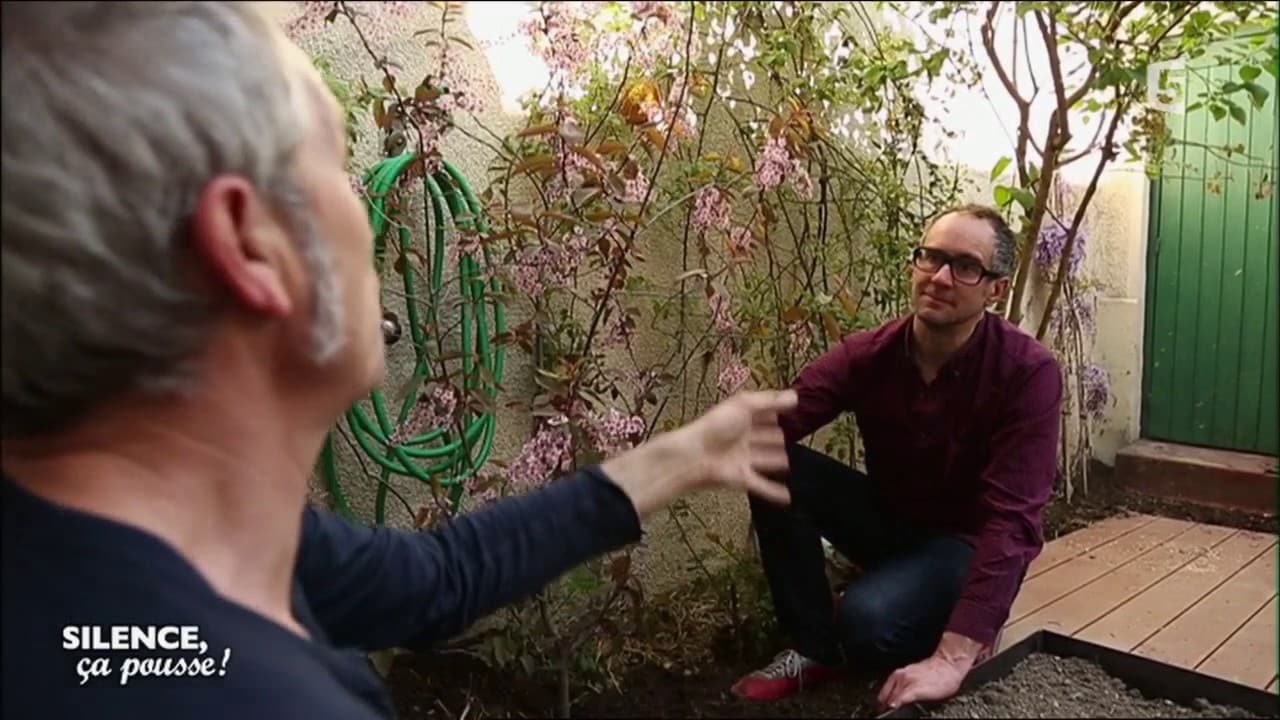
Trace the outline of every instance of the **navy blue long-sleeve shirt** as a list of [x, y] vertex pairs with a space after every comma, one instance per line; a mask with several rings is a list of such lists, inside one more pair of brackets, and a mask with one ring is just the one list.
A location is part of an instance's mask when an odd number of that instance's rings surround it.
[[[145, 531], [48, 502], [3, 479], [3, 717], [8, 718], [253, 719], [382, 719], [394, 717], [389, 696], [364, 651], [400, 646], [421, 646], [453, 636], [489, 612], [531, 594], [577, 564], [640, 539], [640, 523], [630, 499], [594, 466], [522, 496], [509, 498], [428, 533], [364, 527], [317, 509], [305, 510], [293, 592], [294, 615], [312, 636], [308, 640], [221, 596], [171, 547]], [[123, 643], [134, 633], [144, 641], [183, 641], [187, 649], [111, 650], [112, 626]], [[196, 676], [169, 677], [139, 672], [159, 658], [169, 658], [168, 673], [181, 668]], [[93, 627], [108, 647], [95, 650]]]

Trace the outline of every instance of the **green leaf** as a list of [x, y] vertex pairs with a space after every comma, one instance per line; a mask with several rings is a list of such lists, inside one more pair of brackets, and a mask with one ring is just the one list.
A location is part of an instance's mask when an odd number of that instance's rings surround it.
[[935, 76], [941, 71], [943, 64], [949, 55], [949, 49], [943, 48], [936, 51], [925, 60], [924, 66], [930, 76]]
[[997, 205], [1002, 208], [1007, 207], [1012, 200], [1012, 189], [1003, 185], [997, 185], [994, 189], [994, 198]]
[[1222, 120], [1227, 114], [1226, 108], [1217, 104], [1210, 105], [1210, 110], [1215, 120]]
[[1012, 159], [1006, 156], [999, 159], [993, 168], [990, 175], [990, 179], [994, 180], [1000, 176], [1007, 168]]
[[1247, 121], [1247, 115], [1244, 109], [1239, 105], [1232, 103], [1230, 106], [1230, 114], [1232, 118], [1242, 125], [1245, 125]]
[[1244, 88], [1250, 95], [1255, 109], [1260, 109], [1264, 106], [1266, 101], [1269, 96], [1269, 91], [1261, 85], [1255, 82], [1250, 81], [1245, 84]]
[[1246, 83], [1251, 83], [1259, 77], [1262, 71], [1258, 66], [1242, 66], [1238, 72], [1241, 79]]
[[1031, 211], [1035, 203], [1034, 195], [1028, 190], [1024, 188], [1017, 188], [1012, 190], [1013, 197], [1027, 212]]

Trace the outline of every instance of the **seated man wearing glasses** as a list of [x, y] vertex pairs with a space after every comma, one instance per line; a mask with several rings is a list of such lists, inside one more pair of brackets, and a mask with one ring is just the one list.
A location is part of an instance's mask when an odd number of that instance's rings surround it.
[[[987, 309], [1006, 293], [1015, 259], [1015, 237], [1000, 215], [991, 208], [967, 205], [943, 213], [930, 224], [911, 261], [913, 313], [869, 331], [852, 334], [807, 367], [794, 384], [800, 403], [783, 418], [789, 450], [791, 505], [788, 509], [751, 499], [752, 516], [777, 618], [793, 645], [763, 669], [743, 677], [732, 689], [739, 697], [774, 700], [838, 674], [841, 666], [891, 673], [878, 694], [882, 708], [951, 697], [971, 667], [992, 652], [1029, 563], [1042, 548], [1042, 510], [1054, 489], [1062, 383], [1056, 358], [1032, 337]], [[847, 411], [855, 414], [865, 448], [866, 475], [797, 443]], [[822, 537], [863, 570], [833, 607], [832, 590], [825, 575]]]

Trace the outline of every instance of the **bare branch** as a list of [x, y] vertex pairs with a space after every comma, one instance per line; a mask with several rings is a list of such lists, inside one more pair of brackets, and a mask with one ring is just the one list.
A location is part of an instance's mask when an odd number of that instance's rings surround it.
[[1059, 162], [1059, 167], [1064, 167], [1077, 161], [1094, 151], [1098, 146], [1099, 140], [1107, 126], [1108, 114], [1104, 112], [1101, 119], [1096, 128], [1094, 136], [1084, 148], [1069, 155], [1063, 157]]
[[990, 5], [980, 30], [982, 40], [993, 66], [1000, 80], [1011, 97], [1019, 107], [1020, 111], [1026, 113], [1029, 108], [1029, 101], [1021, 96], [1016, 86], [1007, 73], [994, 46], [994, 23], [995, 15], [1001, 3], [993, 0]]
[[1098, 185], [1103, 172], [1117, 154], [1114, 142], [1120, 121], [1131, 102], [1132, 97], [1121, 100], [1117, 97], [1117, 108], [1110, 121], [1102, 150], [1102, 156], [1099, 160], [1089, 184], [1079, 202], [1071, 226], [1068, 231], [1058, 264], [1056, 276], [1044, 309], [1036, 335], [1037, 340], [1042, 340], [1048, 330], [1055, 304], [1060, 296], [1079, 228]]

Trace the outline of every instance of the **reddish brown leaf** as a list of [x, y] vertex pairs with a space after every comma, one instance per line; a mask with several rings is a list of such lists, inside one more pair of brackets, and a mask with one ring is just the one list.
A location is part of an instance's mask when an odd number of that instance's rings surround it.
[[631, 559], [629, 555], [621, 555], [614, 559], [610, 565], [609, 572], [610, 576], [616, 584], [622, 585], [628, 577], [631, 565]]

